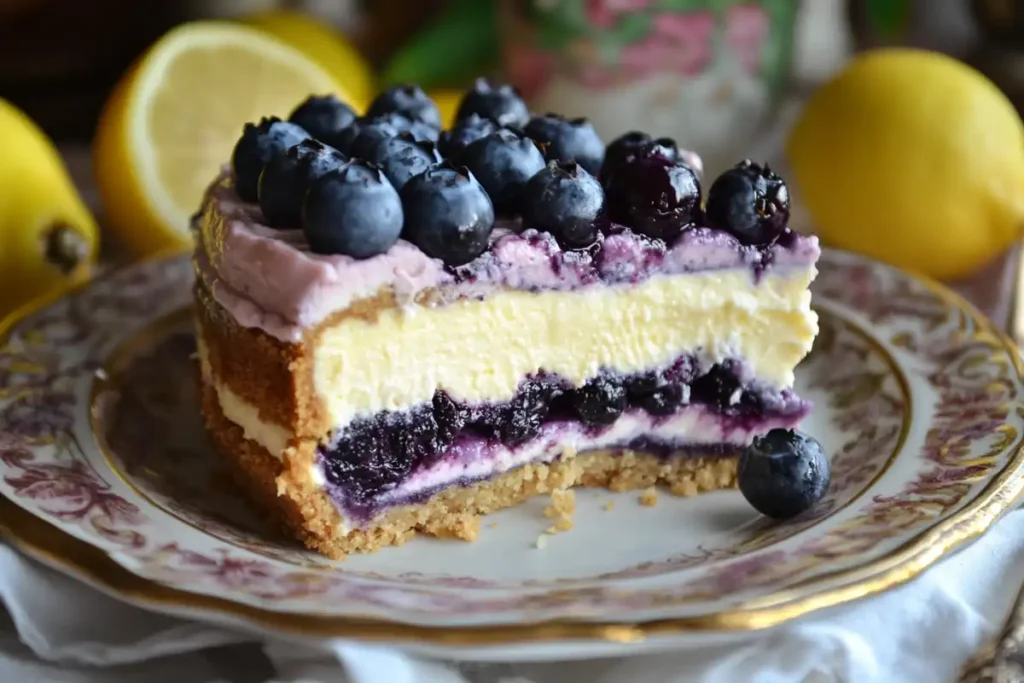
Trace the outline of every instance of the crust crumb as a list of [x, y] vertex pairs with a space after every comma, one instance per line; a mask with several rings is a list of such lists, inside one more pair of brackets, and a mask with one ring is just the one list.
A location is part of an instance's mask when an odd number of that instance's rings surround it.
[[614, 509], [615, 505], [614, 501], [609, 501], [603, 506], [603, 510], [608, 511], [610, 511]]
[[647, 507], [652, 507], [657, 505], [658, 501], [657, 489], [651, 487], [647, 489], [640, 495], [639, 500], [640, 504]]

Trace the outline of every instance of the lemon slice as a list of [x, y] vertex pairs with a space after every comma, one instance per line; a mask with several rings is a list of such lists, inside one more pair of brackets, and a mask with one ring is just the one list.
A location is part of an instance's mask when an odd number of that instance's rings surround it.
[[199, 206], [205, 189], [228, 160], [245, 123], [267, 116], [287, 117], [291, 110], [310, 94], [338, 93], [339, 89], [332, 76], [300, 52], [261, 31], [229, 22], [208, 21], [188, 23], [165, 34], [120, 81], [102, 114], [93, 149], [97, 184], [106, 210], [105, 223], [135, 256], [187, 247], [189, 219]]

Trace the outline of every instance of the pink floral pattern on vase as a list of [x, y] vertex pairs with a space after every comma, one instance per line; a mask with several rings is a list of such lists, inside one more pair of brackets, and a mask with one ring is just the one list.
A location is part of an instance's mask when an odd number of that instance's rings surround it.
[[585, 0], [585, 9], [587, 17], [592, 24], [603, 29], [609, 29], [613, 27], [621, 16], [633, 12], [645, 10], [651, 4], [651, 0]]
[[665, 13], [656, 15], [653, 19], [653, 29], [646, 39], [623, 49], [621, 57], [622, 66], [634, 77], [642, 78], [671, 69], [683, 75], [692, 76], [704, 70], [712, 56], [712, 38], [715, 26], [715, 16], [709, 12], [693, 12], [689, 13]]
[[726, 11], [725, 36], [730, 47], [744, 68], [751, 73], [757, 73], [760, 68], [765, 45], [771, 28], [768, 14], [759, 3], [744, 3], [731, 6]]

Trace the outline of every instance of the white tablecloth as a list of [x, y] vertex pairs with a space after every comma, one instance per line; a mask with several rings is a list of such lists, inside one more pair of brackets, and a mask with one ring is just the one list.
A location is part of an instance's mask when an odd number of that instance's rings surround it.
[[873, 598], [814, 614], [800, 621], [757, 634], [738, 647], [580, 662], [531, 664], [467, 664], [424, 662], [384, 647], [338, 642], [323, 650], [304, 649], [280, 642], [255, 643], [249, 636], [145, 612], [105, 596], [28, 559], [8, 547], [0, 546], [0, 594], [11, 619], [0, 619], [0, 682], [13, 683], [44, 681], [84, 683], [160, 682], [227, 683], [342, 681], [350, 683], [748, 683], [832, 682], [941, 683], [955, 680], [964, 660], [999, 631], [1024, 576], [1024, 510], [1011, 513], [970, 548], [940, 563], [909, 584]]

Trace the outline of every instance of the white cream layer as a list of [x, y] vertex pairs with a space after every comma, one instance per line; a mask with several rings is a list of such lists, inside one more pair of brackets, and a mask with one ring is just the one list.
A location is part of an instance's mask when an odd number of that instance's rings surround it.
[[524, 377], [542, 370], [557, 374], [578, 386], [604, 368], [627, 374], [664, 366], [695, 349], [708, 364], [741, 357], [757, 379], [777, 388], [792, 387], [794, 366], [808, 353], [817, 332], [817, 317], [811, 309], [808, 287], [817, 272], [813, 266], [771, 270], [756, 281], [748, 268], [657, 276], [634, 286], [593, 287], [574, 291], [504, 291], [482, 300], [462, 300], [436, 308], [407, 307], [385, 310], [376, 321], [348, 320], [324, 331], [314, 351], [314, 383], [336, 427], [343, 427], [356, 418], [387, 410], [405, 410], [429, 401], [437, 389], [443, 389], [457, 400], [469, 403], [510, 401]]

